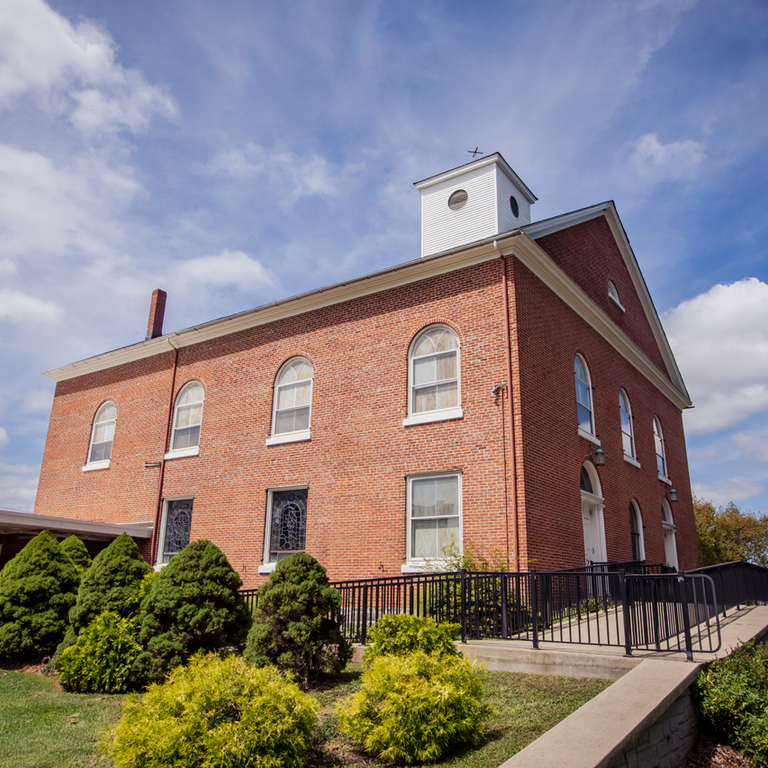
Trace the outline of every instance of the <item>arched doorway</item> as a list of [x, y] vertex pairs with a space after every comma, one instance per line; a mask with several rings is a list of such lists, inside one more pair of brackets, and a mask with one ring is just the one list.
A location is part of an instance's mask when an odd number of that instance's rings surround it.
[[585, 462], [581, 470], [580, 481], [585, 560], [587, 565], [596, 562], [605, 562], [607, 559], [603, 513], [604, 505], [599, 478], [595, 467], [589, 462]]

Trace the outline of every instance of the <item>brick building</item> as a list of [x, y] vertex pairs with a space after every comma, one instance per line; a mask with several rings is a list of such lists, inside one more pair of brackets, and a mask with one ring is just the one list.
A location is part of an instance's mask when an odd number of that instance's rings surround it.
[[152, 562], [164, 562], [190, 538], [210, 538], [222, 548], [247, 585], [255, 587], [288, 552], [306, 549], [326, 566], [332, 579], [396, 574], [421, 569], [451, 542], [502, 552], [513, 571], [575, 566], [591, 561], [643, 559], [689, 568], [699, 565], [681, 412], [690, 401], [615, 207], [609, 202], [530, 224], [533, 194], [497, 153], [418, 183], [423, 217], [422, 256], [398, 266], [181, 331], [162, 334], [163, 291], [153, 294], [146, 341], [47, 372], [57, 383], [35, 511], [40, 514], [111, 523], [147, 524], [154, 532], [145, 552]]

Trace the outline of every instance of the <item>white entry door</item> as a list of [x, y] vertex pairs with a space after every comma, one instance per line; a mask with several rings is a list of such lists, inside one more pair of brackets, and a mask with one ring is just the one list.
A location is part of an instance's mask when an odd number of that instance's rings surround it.
[[604, 535], [602, 521], [602, 506], [583, 497], [582, 502], [582, 511], [585, 559], [587, 564], [594, 562], [603, 562], [605, 558]]

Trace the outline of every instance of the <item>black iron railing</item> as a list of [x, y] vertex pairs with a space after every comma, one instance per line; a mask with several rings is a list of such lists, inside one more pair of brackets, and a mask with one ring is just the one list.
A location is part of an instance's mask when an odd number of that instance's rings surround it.
[[750, 603], [768, 603], [768, 570], [764, 567], [743, 561], [736, 561], [697, 569], [689, 573], [704, 574], [710, 576], [715, 584], [719, 600], [719, 604], [725, 616], [728, 609], [737, 608]]

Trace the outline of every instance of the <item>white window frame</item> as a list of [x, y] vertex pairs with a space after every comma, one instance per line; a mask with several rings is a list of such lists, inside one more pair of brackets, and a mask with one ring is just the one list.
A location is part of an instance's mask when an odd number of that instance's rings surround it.
[[[577, 409], [577, 427], [579, 435], [600, 446], [600, 442], [596, 434], [594, 411], [594, 400], [591, 382], [591, 375], [585, 358], [578, 352], [574, 358], [574, 376], [575, 398]], [[590, 430], [588, 431], [582, 428], [578, 415], [579, 406], [588, 411], [590, 416]], [[587, 390], [589, 397], [589, 405], [587, 406], [579, 400], [578, 383], [581, 383]], [[580, 361], [587, 380], [579, 378], [576, 368], [576, 361]]]
[[669, 477], [668, 467], [662, 426], [659, 417], [656, 415], [653, 420], [654, 442], [656, 458], [656, 466], [659, 479], [667, 484], [671, 484]]
[[[438, 568], [445, 561], [442, 557], [430, 558], [420, 558], [412, 557], [413, 533], [413, 518], [412, 514], [413, 484], [418, 481], [428, 479], [450, 477], [455, 477], [457, 481], [458, 514], [450, 517], [458, 517], [457, 549], [459, 553], [463, 553], [463, 472], [454, 470], [442, 472], [420, 473], [407, 476], [406, 523], [406, 552], [405, 563], [401, 568], [401, 572], [405, 573], [416, 572], [421, 572], [426, 568]], [[417, 518], [422, 520], [427, 519], [443, 519], [450, 516], [436, 516], [432, 518]]]
[[[436, 323], [423, 328], [414, 338], [410, 345], [408, 353], [408, 375], [407, 416], [403, 422], [403, 426], [409, 426], [427, 423], [459, 419], [463, 418], [464, 413], [461, 404], [461, 343], [458, 333], [449, 325], [442, 323]], [[415, 393], [416, 389], [414, 371], [416, 360], [447, 354], [445, 353], [433, 353], [416, 357], [414, 353], [420, 341], [425, 334], [437, 329], [450, 333], [455, 340], [456, 346], [453, 351], [456, 359], [456, 371], [457, 405], [449, 408], [420, 411], [415, 411]]]
[[[311, 440], [312, 401], [314, 392], [314, 367], [310, 360], [303, 356], [295, 356], [284, 362], [280, 368], [275, 378], [273, 393], [272, 424], [270, 437], [266, 439], [266, 445], [273, 445]], [[281, 387], [295, 386], [296, 382], [292, 382], [288, 384], [282, 384], [281, 379], [289, 368], [297, 362], [306, 363], [312, 371], [312, 375], [309, 379], [309, 412], [307, 429], [284, 432], [276, 432], [278, 413], [278, 404]]]
[[666, 498], [662, 500], [662, 526], [664, 538], [665, 556], [668, 565], [673, 567], [679, 570], [679, 566], [678, 555], [676, 545], [676, 527], [670, 505]]
[[[264, 546], [262, 564], [258, 568], [258, 574], [268, 574], [274, 571], [278, 562], [270, 562], [270, 546], [272, 519], [273, 503], [274, 494], [287, 491], [305, 491], [307, 497], [305, 514], [308, 513], [309, 501], [309, 484], [278, 487], [268, 489], [267, 494], [264, 536]], [[306, 529], [307, 521], [305, 517], [305, 545], [306, 543]]]
[[612, 280], [608, 280], [607, 291], [609, 297], [618, 307], [623, 313], [626, 311], [622, 304], [620, 300], [618, 291], [615, 285]]
[[[635, 499], [630, 500], [630, 516], [635, 522], [636, 527], [637, 525], [640, 554], [639, 560], [646, 560], [645, 553], [644, 533], [642, 519], [642, 514], [640, 510], [639, 505]], [[631, 521], [630, 522], [630, 536], [632, 537]], [[632, 554], [634, 558], [635, 554], [633, 550]]]
[[[632, 410], [630, 400], [625, 390], [622, 387], [619, 392], [620, 425], [622, 436], [622, 444], [624, 459], [630, 463], [640, 466], [637, 460]], [[630, 452], [626, 452], [625, 437], [629, 440]], [[626, 416], [627, 424], [628, 429], [625, 429], [624, 416]]]
[[[82, 468], [83, 472], [105, 469], [109, 469], [111, 462], [111, 454], [113, 446], [117, 414], [117, 408], [116, 403], [112, 400], [107, 400], [99, 406], [94, 417], [92, 425], [91, 435], [86, 463]], [[109, 450], [109, 457], [105, 459], [92, 460], [93, 450], [95, 445], [101, 445], [107, 443], [108, 441], [110, 445]], [[109, 440], [103, 440], [96, 444], [95, 440], [97, 428], [111, 423], [111, 436]], [[99, 420], [100, 414], [110, 405], [114, 407], [116, 416], [112, 419], [105, 419]]]
[[[199, 455], [199, 448], [205, 399], [205, 389], [200, 381], [193, 380], [186, 383], [179, 391], [175, 400], [173, 416], [173, 424], [171, 433], [169, 449], [164, 458], [167, 460]], [[198, 426], [198, 440], [196, 445], [182, 448], [174, 448], [178, 426], [178, 421], [180, 410], [190, 408], [200, 403], [200, 419], [198, 423], [190, 426]], [[202, 396], [201, 400], [186, 404], [178, 405], [181, 399], [186, 390], [196, 385], [202, 390]]]
[[[164, 549], [167, 524], [168, 508], [170, 503], [178, 501], [190, 501], [192, 508], [195, 496], [185, 495], [183, 496], [168, 497], [163, 499], [163, 504], [160, 530], [158, 540], [156, 562], [155, 570], [159, 570], [166, 565], [174, 555], [179, 553], [174, 552], [166, 559], [166, 554]], [[190, 541], [192, 540], [191, 533], [191, 520], [190, 523]], [[189, 511], [191, 517], [192, 510]]]

